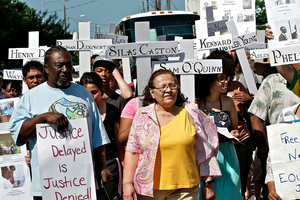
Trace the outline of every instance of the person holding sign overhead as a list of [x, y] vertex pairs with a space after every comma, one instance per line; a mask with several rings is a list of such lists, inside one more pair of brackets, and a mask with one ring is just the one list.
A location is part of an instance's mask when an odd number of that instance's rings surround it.
[[[232, 136], [239, 137], [237, 112], [232, 98], [222, 94], [227, 92], [227, 88], [229, 80], [234, 74], [234, 66], [231, 58], [223, 56], [223, 52], [215, 51], [210, 54], [206, 59], [222, 59], [223, 71], [221, 74], [215, 74], [195, 75], [195, 91], [198, 107], [214, 122], [217, 127], [226, 127]], [[217, 157], [218, 162], [221, 170], [222, 176], [219, 178], [213, 179], [215, 182], [214, 187], [216, 199], [234, 200], [242, 199], [240, 172], [238, 158], [232, 140], [219, 133], [219, 140], [220, 146]], [[203, 198], [202, 194], [199, 192], [199, 200]], [[200, 188], [207, 187], [200, 183]], [[225, 196], [224, 191], [228, 191]]]
[[174, 73], [168, 70], [161, 69], [154, 72], [150, 78], [147, 85], [144, 90], [143, 107], [138, 110], [133, 120], [127, 144], [124, 163], [123, 192], [124, 200], [130, 200], [135, 197], [136, 192], [138, 199], [197, 199], [199, 191], [198, 186], [201, 180], [206, 186], [202, 192], [209, 199], [214, 199], [214, 193], [212, 177], [217, 177], [221, 176], [218, 164], [215, 156], [218, 150], [218, 139], [216, 127], [203, 112], [198, 109], [196, 104], [186, 102], [186, 98], [182, 94], [178, 85], [178, 81]]
[[[10, 120], [10, 131], [17, 145], [20, 146], [29, 141], [29, 149], [31, 152], [32, 182], [30, 194], [36, 199], [42, 199], [42, 189], [40, 177], [40, 170], [38, 160], [36, 129], [36, 125], [42, 123], [48, 123], [56, 125], [58, 132], [65, 132], [68, 128], [69, 120], [80, 118], [86, 118], [88, 124], [91, 150], [93, 148], [95, 162], [99, 162], [100, 167], [96, 169], [96, 173], [101, 174], [104, 183], [109, 182], [111, 178], [111, 174], [106, 167], [105, 158], [105, 150], [104, 145], [110, 142], [105, 130], [98, 110], [94, 100], [90, 93], [81, 86], [71, 82], [72, 78], [72, 72], [73, 68], [71, 55], [66, 49], [60, 46], [53, 46], [45, 54], [44, 67], [48, 77], [47, 81], [41, 84], [33, 89], [26, 92], [19, 101]], [[49, 157], [49, 164], [51, 164], [51, 160]]]

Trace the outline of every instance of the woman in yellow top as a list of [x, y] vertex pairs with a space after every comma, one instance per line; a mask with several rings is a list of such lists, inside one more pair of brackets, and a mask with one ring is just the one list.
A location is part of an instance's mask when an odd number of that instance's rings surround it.
[[125, 200], [131, 200], [136, 191], [138, 199], [197, 199], [199, 191], [198, 185], [202, 179], [206, 186], [203, 190], [204, 195], [213, 199], [214, 195], [212, 176], [217, 178], [221, 175], [215, 156], [218, 149], [218, 138], [215, 125], [211, 121], [205, 114], [198, 109], [196, 104], [190, 104], [186, 103], [186, 99], [180, 91], [177, 78], [170, 70], [158, 70], [152, 74], [144, 91], [143, 107], [138, 110], [133, 120], [127, 144], [124, 165], [123, 190], [124, 192], [123, 196]]

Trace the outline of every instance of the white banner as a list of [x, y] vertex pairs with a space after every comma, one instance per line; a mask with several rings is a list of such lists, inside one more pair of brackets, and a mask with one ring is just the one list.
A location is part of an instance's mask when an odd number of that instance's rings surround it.
[[38, 150], [39, 156], [39, 162], [43, 199], [48, 200], [76, 199], [96, 199], [95, 188], [95, 180], [90, 146], [89, 135], [86, 118], [83, 119], [69, 120], [69, 129], [63, 133], [56, 132], [56, 126], [47, 124], [36, 124]]
[[22, 70], [14, 70], [4, 69], [3, 72], [4, 77], [2, 78], [5, 80], [23, 80]]
[[41, 47], [37, 48], [9, 48], [9, 54], [8, 59], [31, 59], [44, 57], [45, 53], [50, 47]]
[[117, 58], [127, 57], [132, 56], [148, 56], [165, 55], [169, 55], [178, 54], [178, 42], [176, 41], [162, 41], [164, 42], [159, 42], [139, 43], [132, 43], [124, 44], [112, 45], [108, 46], [106, 53], [106, 57]]
[[195, 46], [195, 47], [197, 50], [201, 50], [217, 48], [229, 46], [233, 44], [232, 37], [232, 35], [230, 34], [225, 34], [227, 35], [215, 36], [205, 38], [197, 39], [194, 40]]
[[295, 45], [297, 46], [283, 47], [276, 49], [269, 49], [270, 62], [271, 66], [275, 66], [282, 65], [298, 63], [300, 62], [300, 47], [299, 45]]
[[94, 39], [112, 39], [112, 42], [113, 44], [128, 43], [128, 36], [117, 35], [103, 34], [99, 33], [95, 33], [94, 35]]
[[270, 150], [271, 160], [273, 171], [275, 185], [276, 191], [282, 199], [300, 199], [300, 179], [299, 174], [300, 162], [300, 149], [299, 145], [300, 141], [299, 131], [300, 127], [300, 123], [295, 123], [293, 124], [278, 124], [267, 126], [267, 131]]
[[110, 39], [92, 39], [88, 40], [56, 40], [56, 45], [65, 47], [68, 51], [72, 51], [87, 50], [106, 50], [107, 46], [112, 44], [112, 40]]
[[171, 61], [156, 61], [152, 62], [152, 72], [156, 71], [160, 69], [166, 69], [170, 70], [176, 74], [204, 74], [217, 74], [222, 73], [222, 60], [218, 59], [208, 59], [206, 60], [186, 60], [177, 62]]

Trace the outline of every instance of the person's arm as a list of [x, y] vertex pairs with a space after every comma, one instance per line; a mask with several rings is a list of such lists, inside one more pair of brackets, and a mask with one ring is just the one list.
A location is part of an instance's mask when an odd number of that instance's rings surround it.
[[118, 152], [118, 153], [120, 160], [120, 161], [122, 164], [123, 165], [125, 150], [121, 143], [120, 144], [119, 133], [120, 125], [120, 121], [119, 121], [114, 124], [114, 128], [115, 144], [117, 148]]
[[232, 98], [225, 96], [227, 100], [226, 101], [228, 105], [228, 109], [230, 117], [231, 122], [231, 126], [232, 130], [230, 133], [234, 136], [237, 137], [239, 137], [238, 124], [238, 120], [236, 108], [234, 103], [232, 99]]
[[97, 166], [95, 170], [97, 177], [100, 173], [103, 183], [104, 184], [105, 184], [111, 181], [112, 176], [111, 172], [107, 169], [106, 164], [105, 147], [106, 146], [102, 145], [94, 149], [94, 154], [96, 166]]
[[25, 143], [30, 140], [30, 139], [36, 135], [36, 124], [43, 123], [49, 123], [57, 125], [57, 128], [58, 132], [62, 132], [68, 129], [68, 120], [63, 114], [59, 113], [47, 112], [48, 113], [44, 113], [33, 118], [27, 119], [24, 121], [21, 127], [17, 140], [17, 142], [22, 143], [22, 142]]
[[135, 191], [133, 183], [134, 175], [138, 165], [138, 154], [127, 151], [125, 153], [124, 167], [123, 174], [123, 199], [126, 200], [130, 200], [135, 199]]
[[280, 66], [276, 66], [277, 70], [282, 76], [282, 77], [286, 79], [289, 84], [292, 84], [292, 82], [294, 78], [294, 68], [290, 65], [278, 65]]
[[122, 118], [121, 116], [120, 125], [119, 135], [118, 138], [119, 136], [119, 141], [121, 145], [125, 146], [127, 142], [129, 134], [133, 119], [127, 118]]
[[[215, 183], [212, 183], [207, 186], [205, 188], [203, 185], [202, 189], [203, 190], [199, 192], [202, 192], [202, 199], [207, 200], [213, 200], [215, 199], [214, 184]], [[212, 179], [212, 177], [208, 176], [210, 177], [203, 177], [202, 176], [201, 181], [211, 181]]]
[[125, 81], [121, 75], [118, 69], [116, 68], [112, 71], [113, 75], [118, 84], [119, 88], [121, 92], [121, 96], [127, 101], [131, 99], [133, 97], [133, 93], [130, 87]]
[[267, 159], [269, 149], [267, 140], [264, 128], [263, 121], [255, 115], [251, 114], [251, 118], [250, 116], [253, 132], [254, 136], [257, 142], [258, 150], [257, 149], [257, 154], [259, 158]]
[[269, 192], [268, 199], [271, 200], [282, 200], [280, 196], [276, 193], [275, 185], [274, 181], [271, 181], [267, 183]]

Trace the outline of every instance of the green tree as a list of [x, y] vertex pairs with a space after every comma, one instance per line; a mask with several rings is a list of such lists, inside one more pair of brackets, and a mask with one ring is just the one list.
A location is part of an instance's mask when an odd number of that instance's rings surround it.
[[266, 28], [265, 23], [267, 23], [267, 19], [265, 3], [264, 0], [256, 0], [255, 6], [256, 4], [256, 11], [255, 9], [256, 15], [256, 22], [257, 26], [256, 29], [259, 30], [264, 30]]
[[56, 13], [53, 15], [51, 15], [43, 20], [46, 15], [46, 13], [37, 12], [35, 9], [31, 8], [25, 3], [18, 1], [2, 0], [0, 3], [0, 17], [1, 21], [0, 26], [0, 69], [9, 68], [22, 67], [22, 60], [8, 60], [8, 48], [15, 48], [28, 47], [28, 31], [39, 31], [39, 44], [42, 45], [52, 46], [56, 44], [56, 39], [68, 39], [72, 38], [71, 33], [65, 32], [63, 20], [59, 19]]

